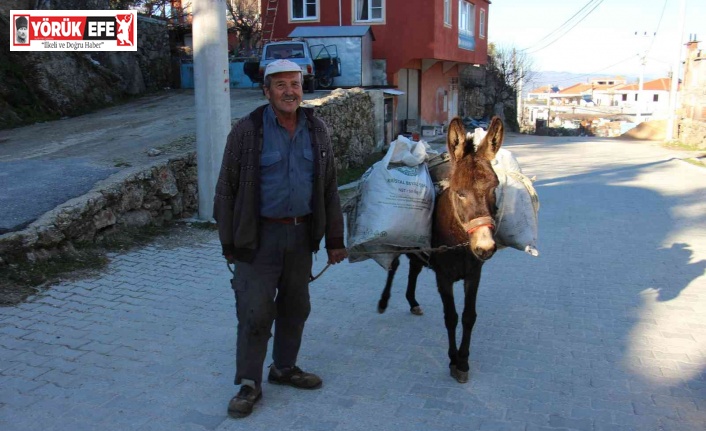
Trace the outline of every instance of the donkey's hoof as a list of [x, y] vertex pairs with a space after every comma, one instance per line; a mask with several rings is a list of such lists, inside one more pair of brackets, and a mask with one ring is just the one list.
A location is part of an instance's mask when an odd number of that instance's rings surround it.
[[469, 378], [469, 372], [467, 371], [459, 371], [455, 365], [451, 365], [450, 368], [450, 375], [454, 378], [460, 383], [467, 383]]
[[383, 314], [386, 310], [387, 304], [383, 304], [380, 302], [379, 301], [377, 309], [378, 313]]
[[415, 306], [411, 308], [410, 312], [414, 315], [420, 316], [424, 314], [422, 308], [419, 306]]

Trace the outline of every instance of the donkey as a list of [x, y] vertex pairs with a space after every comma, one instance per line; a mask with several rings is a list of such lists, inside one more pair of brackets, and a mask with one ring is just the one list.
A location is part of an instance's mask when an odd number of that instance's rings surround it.
[[[448, 188], [437, 197], [433, 215], [432, 230], [432, 248], [452, 247], [445, 252], [435, 251], [430, 254], [429, 266], [435, 273], [438, 290], [443, 304], [444, 318], [449, 344], [450, 374], [460, 383], [468, 382], [471, 332], [476, 320], [476, 300], [483, 263], [494, 255], [496, 248], [493, 233], [495, 226], [496, 202], [494, 192], [499, 183], [491, 163], [502, 144], [504, 133], [503, 123], [497, 116], [492, 119], [486, 136], [476, 148], [471, 135], [467, 133], [458, 116], [450, 122], [447, 138], [447, 145], [451, 166]], [[413, 314], [423, 314], [415, 298], [416, 281], [424, 262], [416, 255], [408, 255], [410, 259], [410, 269], [406, 296]], [[453, 292], [453, 284], [461, 278], [464, 282], [464, 308], [462, 316], [462, 334], [460, 348], [456, 342], [456, 330], [458, 319]], [[397, 258], [389, 271], [386, 285], [378, 305], [378, 311], [382, 313], [386, 308], [392, 282], [399, 263]]]

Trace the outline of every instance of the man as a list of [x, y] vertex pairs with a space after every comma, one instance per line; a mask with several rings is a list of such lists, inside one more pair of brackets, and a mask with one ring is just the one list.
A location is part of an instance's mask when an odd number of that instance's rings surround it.
[[28, 21], [27, 17], [23, 16], [18, 16], [15, 21], [16, 30], [15, 35], [15, 44], [29, 44], [28, 37]]
[[270, 332], [274, 321], [273, 364], [269, 367], [268, 383], [289, 385], [301, 389], [318, 389], [323, 381], [314, 374], [302, 371], [296, 363], [304, 326], [310, 311], [308, 286], [312, 263], [312, 252], [316, 253], [324, 235], [329, 264], [337, 264], [347, 257], [343, 239], [343, 220], [338, 193], [332, 146], [325, 123], [313, 114], [313, 109], [299, 107], [303, 96], [301, 68], [290, 60], [276, 60], [265, 69], [263, 91], [270, 104], [260, 107], [234, 125], [228, 137], [215, 196], [214, 213], [225, 258], [236, 266], [232, 285], [235, 293], [238, 324], [235, 385], [242, 385], [227, 407], [229, 415], [236, 418], [248, 416], [262, 395], [261, 380]]

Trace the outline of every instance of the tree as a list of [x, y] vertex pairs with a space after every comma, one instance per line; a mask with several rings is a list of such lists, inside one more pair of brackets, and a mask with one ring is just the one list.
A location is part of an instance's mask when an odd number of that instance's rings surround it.
[[486, 66], [482, 68], [467, 67], [462, 74], [460, 82], [465, 95], [463, 99], [466, 115], [489, 117], [495, 114], [501, 114], [512, 130], [520, 129], [516, 122], [517, 105], [516, 107], [517, 96], [522, 84], [529, 82], [534, 75], [533, 67], [531, 58], [524, 52], [514, 48], [498, 47], [490, 42], [488, 49], [488, 61]]
[[229, 21], [228, 25], [229, 29], [237, 34], [239, 41], [238, 51], [251, 53], [262, 39], [261, 24], [260, 4], [259, 0], [227, 0], [226, 5]]
[[524, 51], [513, 48], [496, 47], [492, 42], [489, 46], [490, 55], [489, 71], [497, 76], [501, 84], [501, 90], [498, 101], [503, 102], [513, 99], [516, 100], [517, 94], [522, 84], [530, 82], [533, 78], [535, 73], [532, 69], [533, 65], [532, 59]]

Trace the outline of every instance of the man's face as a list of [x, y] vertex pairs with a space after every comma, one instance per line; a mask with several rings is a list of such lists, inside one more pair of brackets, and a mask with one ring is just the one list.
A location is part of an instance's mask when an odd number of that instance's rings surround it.
[[271, 83], [269, 88], [265, 87], [265, 96], [270, 102], [275, 112], [292, 114], [290, 113], [295, 113], [303, 98], [302, 79], [301, 73], [297, 72], [283, 72], [271, 75]]
[[18, 28], [17, 29], [17, 35], [19, 39], [26, 40], [27, 38], [27, 34], [28, 28], [26, 27], [20, 27]]

